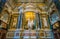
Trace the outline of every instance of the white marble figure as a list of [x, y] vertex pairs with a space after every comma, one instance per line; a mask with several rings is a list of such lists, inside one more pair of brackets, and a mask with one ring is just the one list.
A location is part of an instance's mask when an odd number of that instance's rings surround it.
[[32, 28], [34, 24], [33, 19], [32, 22], [29, 18], [28, 20], [28, 27], [31, 28]]
[[48, 26], [46, 18], [43, 18], [44, 22], [44, 26], [48, 27], [46, 26]]

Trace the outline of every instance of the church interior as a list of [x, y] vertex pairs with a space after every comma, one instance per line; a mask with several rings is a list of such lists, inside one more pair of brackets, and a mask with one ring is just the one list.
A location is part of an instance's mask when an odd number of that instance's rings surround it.
[[0, 0], [0, 39], [60, 39], [60, 0]]

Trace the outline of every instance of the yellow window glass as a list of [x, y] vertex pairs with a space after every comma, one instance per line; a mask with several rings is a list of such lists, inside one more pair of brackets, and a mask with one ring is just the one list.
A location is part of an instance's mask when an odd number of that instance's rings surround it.
[[25, 17], [27, 21], [28, 19], [33, 20], [35, 17], [35, 13], [33, 12], [25, 12]]

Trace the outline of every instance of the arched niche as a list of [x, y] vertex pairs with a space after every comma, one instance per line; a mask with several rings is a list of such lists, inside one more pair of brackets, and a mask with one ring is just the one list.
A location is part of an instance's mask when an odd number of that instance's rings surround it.
[[[34, 24], [34, 28], [38, 27], [37, 26], [37, 21], [36, 16], [36, 12], [32, 11], [27, 11], [23, 13], [22, 22], [22, 27], [25, 29], [29, 29], [28, 24], [29, 19], [31, 22], [32, 20]], [[32, 27], [33, 27], [33, 26], [32, 25]]]
[[17, 29], [18, 18], [19, 14], [16, 13], [11, 15], [10, 26], [9, 28], [12, 29]]

